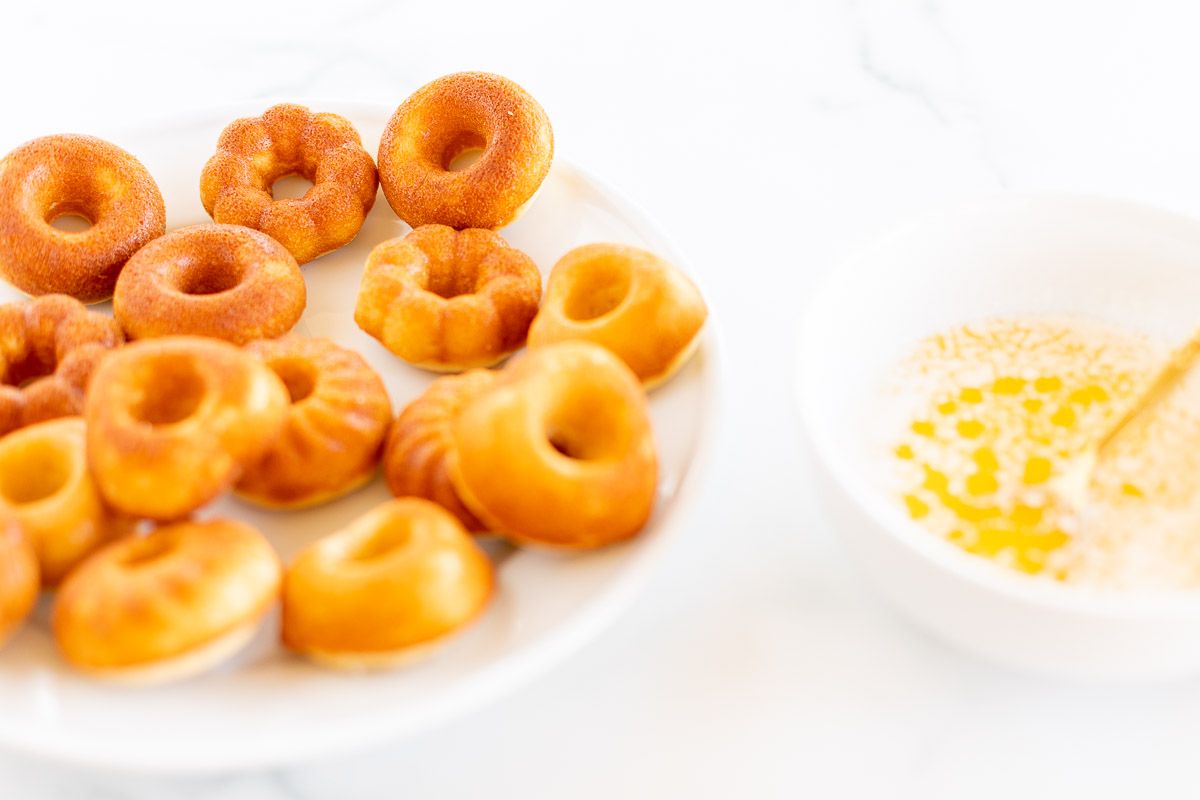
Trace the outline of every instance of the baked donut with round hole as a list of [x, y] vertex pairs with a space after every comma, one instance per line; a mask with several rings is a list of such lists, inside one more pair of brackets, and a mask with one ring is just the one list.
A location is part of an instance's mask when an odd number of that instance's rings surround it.
[[265, 538], [248, 524], [231, 520], [215, 519], [201, 522], [185, 521], [159, 528], [144, 536], [130, 537], [104, 548], [69, 575], [60, 588], [54, 604], [52, 626], [61, 653], [71, 665], [96, 678], [124, 683], [153, 684], [190, 678], [231, 658], [252, 639], [264, 615], [277, 603], [281, 576], [279, 558]]
[[233, 485], [245, 469], [259, 461], [281, 432], [288, 418], [289, 394], [281, 379], [256, 357], [224, 341], [200, 337], [174, 336], [136, 342], [114, 352], [98, 369], [88, 393], [85, 410], [88, 461], [103, 496], [114, 507], [132, 515], [167, 521], [185, 516]]
[[287, 569], [284, 580], [282, 637], [284, 645], [326, 666], [344, 669], [378, 669], [398, 666], [422, 655], [479, 616], [492, 596], [494, 579], [492, 563], [455, 518], [437, 504], [418, 498], [390, 500], [301, 551]]
[[[67, 134], [39, 138], [19, 146], [0, 160], [0, 276], [28, 295], [65, 294], [88, 304], [109, 299], [122, 267], [135, 252], [165, 231], [165, 208], [159, 188], [144, 166], [132, 155], [113, 144], [91, 136]], [[61, 217], [81, 217], [89, 224], [85, 230], [64, 230], [52, 224]]]
[[37, 554], [42, 582], [53, 586], [99, 547], [133, 531], [133, 519], [109, 509], [102, 499], [87, 465], [85, 425], [82, 417], [66, 417], [32, 425], [0, 438], [0, 515], [17, 521]]
[[195, 225], [175, 230], [144, 247], [128, 262], [117, 283], [113, 301], [114, 316], [132, 340], [175, 335], [205, 336], [242, 344], [258, 339], [277, 337], [291, 330], [300, 318], [306, 305], [306, 286], [296, 260], [282, 245], [263, 233], [237, 225]]
[[556, 263], [548, 277], [545, 301], [529, 329], [529, 347], [534, 348], [571, 339], [587, 340], [605, 347], [620, 357], [650, 390], [670, 378], [696, 350], [708, 310], [698, 288], [676, 266], [641, 248], [617, 244], [590, 244], [571, 250]]
[[[422, 87], [399, 106], [384, 129], [378, 156], [380, 182], [387, 200], [398, 216], [414, 228], [428, 224], [442, 224], [457, 228], [500, 228], [514, 221], [534, 197], [550, 169], [553, 156], [553, 135], [548, 116], [534, 98], [517, 84], [501, 76], [480, 72], [464, 72], [441, 77]], [[466, 168], [457, 169], [460, 155], [477, 152], [478, 158]]]
[[645, 391], [632, 371], [610, 351], [588, 342], [570, 341], [529, 351], [500, 372], [492, 387], [465, 406], [451, 426], [456, 457], [451, 463], [451, 478], [460, 499], [488, 528], [518, 543], [567, 548], [594, 548], [630, 538], [642, 530], [654, 506], [657, 483], [657, 458]]

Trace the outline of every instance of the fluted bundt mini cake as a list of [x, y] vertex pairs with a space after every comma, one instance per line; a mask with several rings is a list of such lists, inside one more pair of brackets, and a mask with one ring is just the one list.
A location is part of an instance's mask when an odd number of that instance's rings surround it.
[[597, 547], [630, 538], [643, 528], [654, 506], [657, 483], [657, 460], [645, 391], [631, 370], [610, 351], [588, 342], [573, 341], [529, 351], [500, 372], [493, 387], [466, 404], [452, 424], [455, 457], [450, 465], [454, 487], [465, 504], [489, 529], [519, 543], [574, 548]]
[[110, 317], [90, 311], [79, 301], [65, 295], [47, 295], [33, 300], [0, 305], [0, 435], [40, 421], [82, 413], [86, 387], [96, 366], [106, 352], [125, 341], [120, 328]]
[[383, 459], [383, 470], [389, 488], [396, 497], [415, 496], [434, 501], [453, 514], [469, 531], [480, 532], [487, 529], [463, 504], [452, 484], [449, 464], [455, 457], [451, 427], [456, 417], [467, 403], [492, 386], [496, 373], [486, 370], [472, 370], [463, 374], [442, 377], [432, 382], [424, 392], [401, 411], [391, 426]]
[[[428, 224], [443, 224], [458, 228], [499, 228], [512, 222], [533, 198], [549, 171], [553, 156], [553, 133], [545, 111], [531, 95], [511, 80], [489, 73], [467, 72], [444, 76], [419, 89], [398, 108], [383, 131], [378, 156], [380, 182], [389, 203], [398, 216], [414, 228]], [[456, 159], [469, 151], [479, 151], [478, 160], [463, 169], [457, 169]]]
[[481, 615], [492, 594], [494, 581], [492, 562], [453, 516], [434, 503], [416, 497], [389, 501], [302, 550], [286, 571], [283, 590], [282, 643], [319, 663], [342, 669], [373, 669], [393, 667], [410, 661]]
[[133, 520], [108, 508], [102, 499], [87, 464], [85, 425], [81, 417], [68, 417], [35, 424], [0, 438], [0, 516], [17, 520], [38, 556], [42, 581], [48, 585], [54, 585], [99, 547], [132, 531]]
[[[0, 161], [0, 276], [25, 293], [36, 296], [58, 293], [69, 295], [87, 304], [109, 299], [122, 266], [141, 247], [165, 231], [165, 210], [162, 197], [152, 177], [135, 157], [115, 145], [95, 137], [67, 134], [43, 137], [19, 146]], [[51, 223], [63, 216], [81, 216], [91, 225], [83, 231], [60, 230]]]
[[279, 558], [265, 538], [249, 525], [231, 520], [214, 519], [202, 522], [185, 521], [162, 527], [143, 537], [130, 537], [104, 548], [70, 575], [60, 588], [53, 611], [53, 629], [60, 651], [70, 664], [98, 678], [130, 683], [158, 683], [190, 677], [223, 662], [243, 648], [253, 636], [263, 616], [277, 602], [281, 577]]
[[254, 356], [226, 342], [210, 338], [179, 336], [139, 341], [114, 352], [96, 372], [85, 405], [89, 464], [104, 497], [112, 506], [133, 515], [163, 520], [180, 519], [216, 497], [263, 457], [286, 424], [289, 402], [288, 390], [277, 375]]
[[[201, 199], [214, 222], [241, 225], [259, 230], [282, 243], [301, 265], [346, 244], [356, 236], [376, 198], [377, 180], [374, 162], [363, 147], [358, 133], [346, 118], [330, 113], [315, 113], [300, 105], [282, 104], [269, 108], [261, 117], [238, 119], [225, 128], [218, 141], [217, 152], [206, 165], [201, 176]], [[312, 187], [300, 198], [273, 198], [272, 187], [277, 179], [294, 174], [312, 181]]]
[[576, 248], [562, 257], [549, 274], [545, 301], [529, 330], [529, 346], [533, 348], [571, 339], [582, 339], [604, 346], [622, 358], [649, 389], [669, 379], [695, 351], [708, 312], [697, 286], [675, 266], [646, 250], [621, 244], [592, 244]]
[[359, 487], [374, 475], [391, 414], [391, 404], [382, 380], [360, 355], [324, 339], [292, 335], [278, 339], [254, 342], [246, 348], [279, 376], [289, 391], [291, 404], [283, 431], [261, 460], [246, 469], [236, 488], [239, 495], [258, 504], [273, 507], [301, 507], [325, 502]]
[[298, 264], [291, 254], [273, 238], [255, 230], [235, 225], [194, 225], [172, 231], [141, 249], [126, 265], [117, 284], [113, 300], [114, 315], [125, 332], [134, 339], [179, 335], [205, 336], [242, 344], [258, 339], [276, 337], [290, 331], [301, 317], [306, 304], [306, 286]]
[[389, 240], [375, 247], [368, 259], [354, 313], [357, 324], [396, 355], [414, 365], [431, 370], [452, 371], [493, 365], [524, 344], [529, 323], [536, 314], [541, 295], [541, 276], [533, 260], [491, 231], [478, 229], [458, 231], [443, 225], [424, 225], [402, 238]]

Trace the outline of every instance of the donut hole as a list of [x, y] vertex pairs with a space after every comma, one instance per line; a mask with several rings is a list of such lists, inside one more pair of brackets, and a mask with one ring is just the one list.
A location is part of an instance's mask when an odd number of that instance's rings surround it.
[[80, 233], [85, 232], [92, 227], [93, 222], [84, 215], [77, 213], [64, 213], [50, 220], [49, 224], [56, 229], [65, 233]]
[[564, 313], [569, 319], [580, 322], [595, 320], [610, 313], [620, 306], [630, 292], [632, 281], [632, 272], [628, 265], [615, 259], [599, 259], [588, 264], [586, 269], [578, 270], [564, 302]]
[[462, 131], [452, 136], [442, 152], [441, 163], [444, 170], [451, 172], [461, 172], [469, 169], [477, 163], [482, 157], [487, 145], [487, 139], [482, 135], [472, 131]]
[[387, 556], [408, 544], [411, 539], [411, 533], [408, 526], [399, 522], [391, 521], [375, 528], [368, 534], [356, 541], [347, 554], [349, 560], [360, 562], [369, 562]]
[[131, 540], [127, 546], [127, 551], [121, 559], [121, 563], [128, 567], [142, 567], [159, 560], [175, 550], [176, 542], [166, 536], [160, 535], [152, 535]]
[[444, 299], [452, 299], [459, 296], [474, 293], [478, 274], [477, 266], [459, 263], [442, 263], [432, 262], [428, 271], [426, 290], [431, 292]]
[[282, 176], [273, 181], [271, 185], [271, 193], [274, 200], [285, 199], [296, 199], [304, 197], [313, 186], [313, 182], [301, 174], [291, 173]]
[[84, 233], [94, 225], [94, 218], [81, 203], [73, 202], [61, 202], [53, 205], [46, 211], [45, 220], [51, 227], [65, 233]]
[[572, 460], [585, 461], [600, 460], [620, 451], [625, 439], [620, 418], [616, 410], [620, 406], [615, 400], [611, 402], [600, 393], [579, 394], [563, 404], [548, 418], [545, 433], [548, 443], [559, 455]]
[[154, 360], [148, 365], [144, 375], [141, 397], [131, 406], [130, 412], [134, 419], [147, 424], [157, 426], [174, 424], [186, 419], [194, 414], [203, 400], [206, 389], [204, 378], [191, 360], [179, 358], [161, 358]]
[[70, 455], [65, 449], [45, 440], [35, 439], [5, 450], [0, 457], [0, 493], [10, 505], [25, 505], [51, 497], [63, 489], [71, 476], [73, 465]]
[[316, 371], [311, 363], [305, 360], [293, 358], [272, 361], [269, 365], [286, 387], [292, 404], [301, 402], [311, 396], [315, 389], [317, 377]]
[[181, 270], [176, 283], [177, 290], [184, 294], [197, 296], [219, 294], [236, 288], [243, 281], [243, 268], [233, 261], [232, 253], [228, 259], [207, 260], [190, 262]]
[[55, 360], [46, 361], [39, 357], [37, 353], [30, 351], [22, 358], [10, 362], [4, 376], [4, 383], [19, 388], [24, 388], [35, 381], [53, 374], [57, 368], [57, 364]]

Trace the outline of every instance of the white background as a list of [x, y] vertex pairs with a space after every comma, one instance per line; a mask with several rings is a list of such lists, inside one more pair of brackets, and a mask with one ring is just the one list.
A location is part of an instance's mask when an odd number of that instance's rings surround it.
[[0, 33], [0, 152], [38, 134], [88, 132], [234, 100], [335, 98], [397, 104], [421, 83], [446, 72], [478, 68], [507, 74], [532, 91], [552, 116], [558, 152], [605, 178], [645, 208], [688, 254], [710, 297], [727, 362], [724, 430], [709, 490], [693, 526], [634, 609], [609, 632], [539, 683], [444, 729], [353, 757], [266, 773], [176, 780], [92, 773], [0, 755], [0, 798], [334, 798], [888, 797], [1195, 796], [1200, 738], [1200, 681], [1121, 689], [1075, 686], [1012, 675], [948, 650], [895, 618], [859, 581], [809, 490], [790, 397], [793, 336], [800, 307], [814, 282], [855, 246], [912, 213], [983, 191], [1043, 187], [1105, 193], [1200, 214], [1200, 16], [1189, 3], [893, 0], [657, 4], [647, 0], [610, 0], [587, 7], [561, 2], [294, 2], [265, 10], [250, 2], [157, 3], [142, 8], [28, 1], [6, 7]]

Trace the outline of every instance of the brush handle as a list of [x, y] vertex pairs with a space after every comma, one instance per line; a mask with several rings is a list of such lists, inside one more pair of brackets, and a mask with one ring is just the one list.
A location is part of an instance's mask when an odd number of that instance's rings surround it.
[[1197, 330], [1187, 342], [1177, 348], [1147, 387], [1116, 422], [1111, 425], [1097, 441], [1095, 448], [1097, 454], [1101, 453], [1119, 434], [1144, 413], [1158, 404], [1190, 371], [1200, 359], [1200, 330]]

